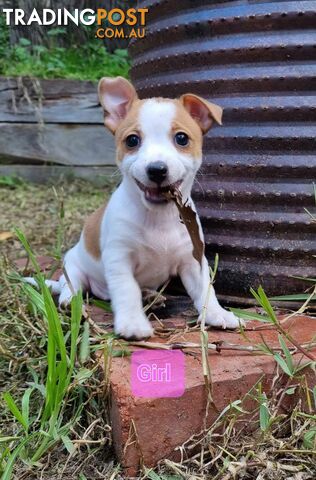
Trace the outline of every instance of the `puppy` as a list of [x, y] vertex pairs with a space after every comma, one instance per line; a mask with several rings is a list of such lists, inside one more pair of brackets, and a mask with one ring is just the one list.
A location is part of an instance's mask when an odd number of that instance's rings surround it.
[[[114, 325], [116, 333], [126, 338], [135, 337], [139, 339], [151, 336], [154, 330], [143, 311], [141, 291], [146, 288], [155, 290], [172, 276], [179, 275], [200, 316], [208, 296], [206, 308], [206, 324], [224, 328], [237, 328], [240, 320], [219, 305], [213, 287], [207, 296], [210, 279], [207, 259], [203, 257], [201, 265], [192, 255], [192, 241], [184, 224], [180, 222], [178, 210], [173, 201], [168, 201], [165, 192], [176, 187], [181, 191], [183, 199], [195, 210], [190, 194], [194, 178], [202, 163], [202, 137], [210, 128], [214, 120], [221, 125], [222, 111], [220, 107], [192, 94], [186, 94], [175, 100], [162, 98], [139, 99], [134, 88], [125, 78], [102, 78], [99, 84], [99, 97], [104, 111], [105, 125], [115, 136], [117, 152], [117, 163], [122, 174], [122, 181], [107, 205], [100, 208], [87, 219], [79, 241], [65, 256], [63, 263], [71, 283], [62, 275], [58, 282], [47, 281], [53, 292], [59, 294], [59, 304], [66, 305], [70, 303], [73, 293], [79, 291], [90, 291], [99, 298], [111, 301], [114, 314]], [[200, 235], [203, 241], [203, 234], [199, 223]]]

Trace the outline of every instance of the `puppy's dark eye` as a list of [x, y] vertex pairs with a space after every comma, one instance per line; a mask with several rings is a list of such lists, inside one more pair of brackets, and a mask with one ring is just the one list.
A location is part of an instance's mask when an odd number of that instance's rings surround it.
[[189, 142], [189, 138], [187, 134], [183, 132], [177, 132], [175, 136], [175, 141], [177, 145], [182, 146], [187, 146]]
[[140, 138], [139, 136], [135, 134], [128, 135], [125, 141], [127, 147], [130, 148], [136, 148], [140, 143]]

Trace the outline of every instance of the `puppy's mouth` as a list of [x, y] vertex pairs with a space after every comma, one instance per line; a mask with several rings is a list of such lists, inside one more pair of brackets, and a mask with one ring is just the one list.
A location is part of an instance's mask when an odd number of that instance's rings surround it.
[[167, 194], [170, 193], [176, 189], [179, 188], [182, 182], [182, 179], [175, 182], [171, 184], [165, 186], [149, 187], [145, 185], [135, 178], [136, 183], [140, 189], [140, 190], [144, 192], [145, 198], [149, 203], [157, 204], [161, 204], [166, 203], [169, 201]]

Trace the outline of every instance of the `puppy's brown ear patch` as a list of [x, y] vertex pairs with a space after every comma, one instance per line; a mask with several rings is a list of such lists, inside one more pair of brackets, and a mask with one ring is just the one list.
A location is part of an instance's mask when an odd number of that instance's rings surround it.
[[125, 118], [134, 100], [138, 98], [136, 91], [132, 84], [129, 81], [122, 77], [110, 78], [112, 77], [105, 77], [100, 80], [98, 89], [100, 102], [104, 110], [105, 115], [104, 122], [106, 127], [114, 134], [121, 121]]
[[196, 95], [192, 94], [184, 94], [179, 99], [182, 103], [185, 108], [192, 117], [199, 125], [203, 133], [206, 133], [210, 128], [214, 120], [221, 125], [222, 123], [222, 115], [223, 111], [221, 107], [206, 100]]

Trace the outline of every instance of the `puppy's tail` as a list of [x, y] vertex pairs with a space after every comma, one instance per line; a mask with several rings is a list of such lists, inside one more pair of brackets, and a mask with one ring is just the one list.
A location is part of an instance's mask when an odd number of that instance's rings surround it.
[[[45, 280], [45, 283], [50, 290], [53, 295], [56, 295], [61, 293], [61, 287], [59, 281], [49, 280]], [[23, 280], [27, 283], [37, 288], [39, 287], [38, 283], [37, 282], [34, 278], [30, 277], [24, 277]]]

